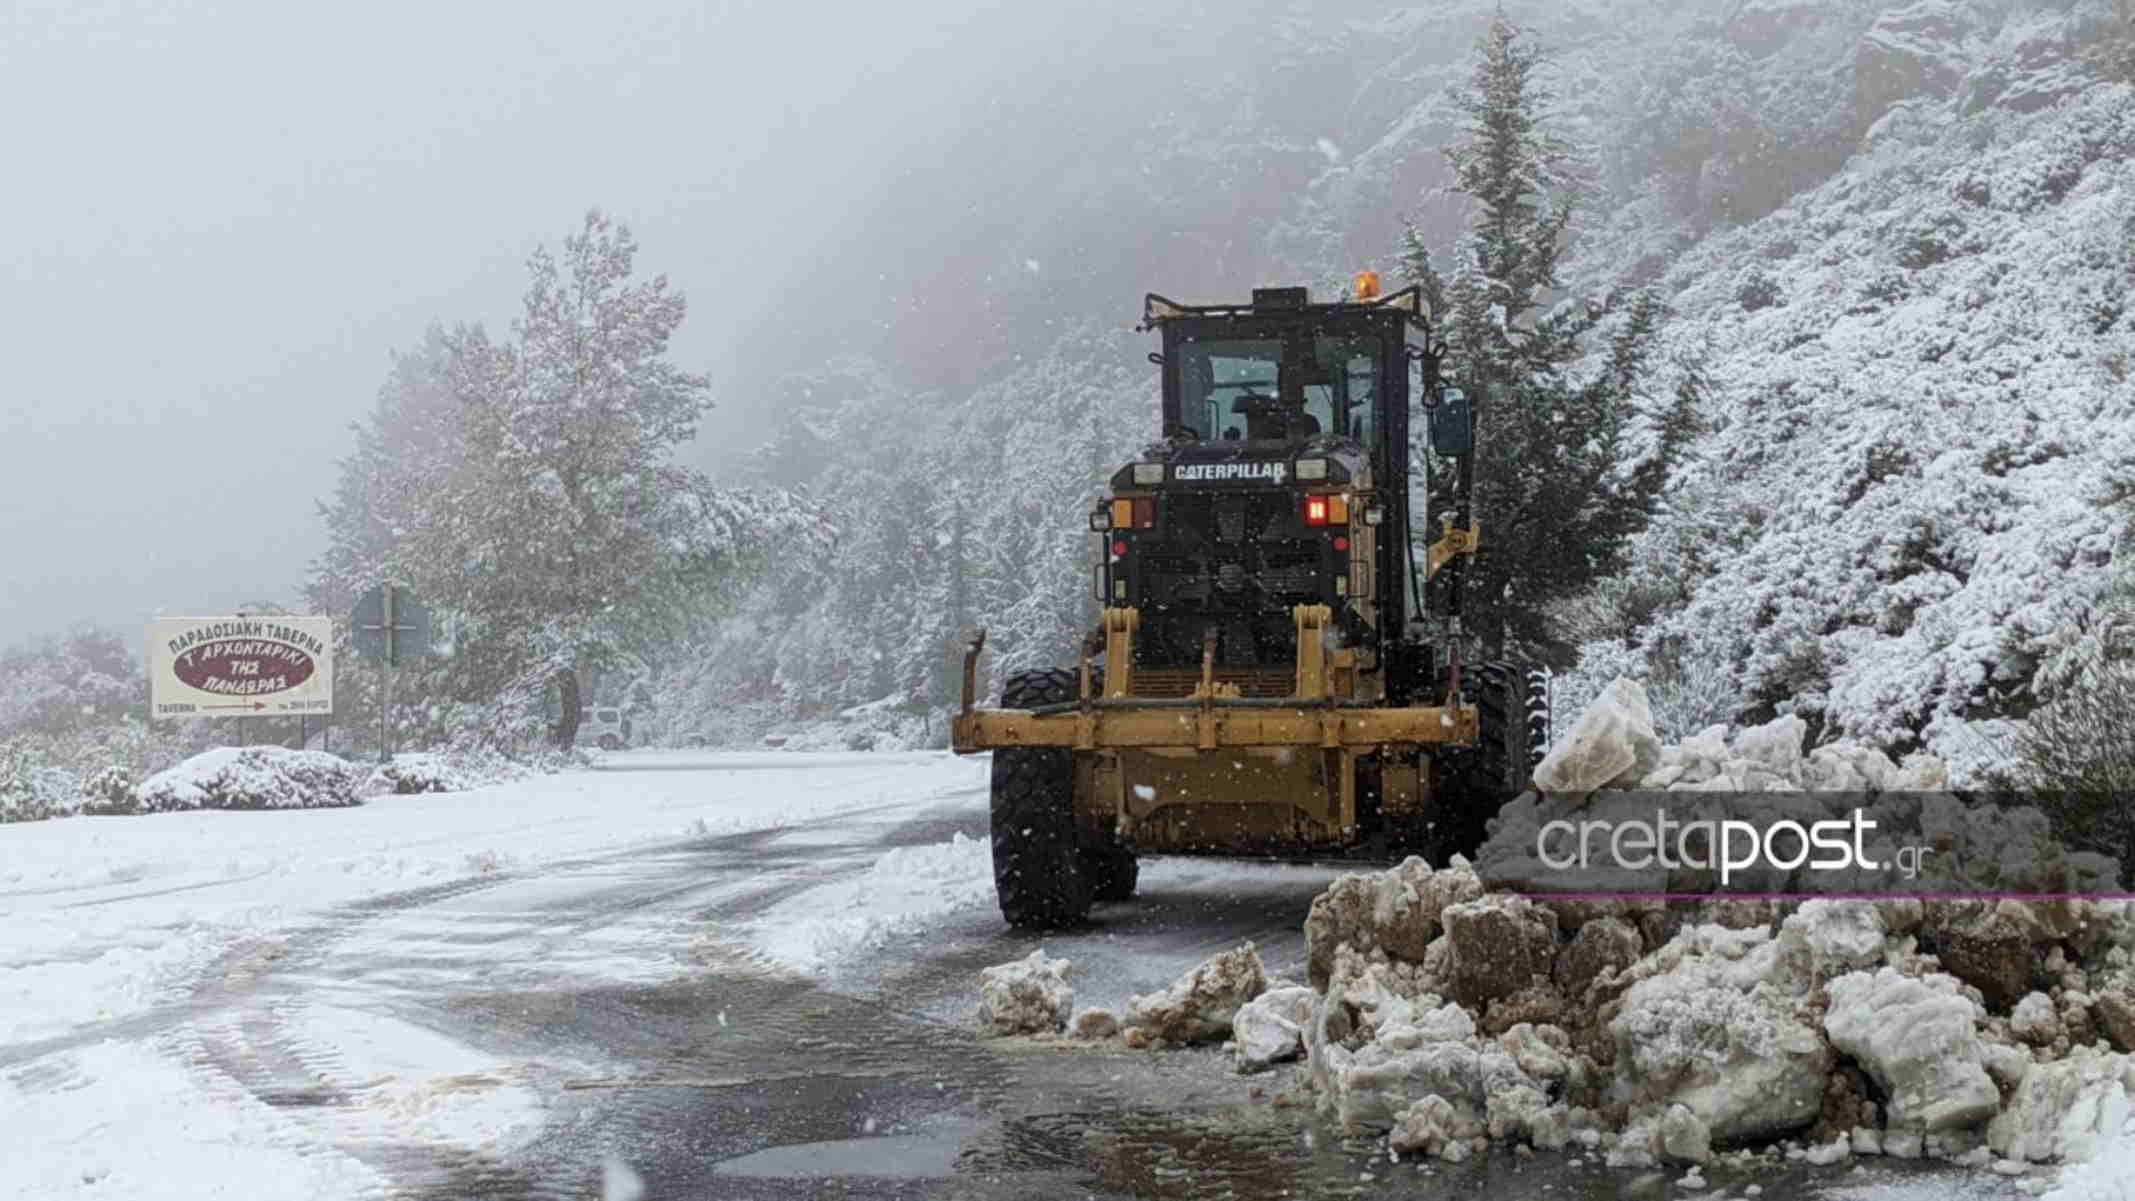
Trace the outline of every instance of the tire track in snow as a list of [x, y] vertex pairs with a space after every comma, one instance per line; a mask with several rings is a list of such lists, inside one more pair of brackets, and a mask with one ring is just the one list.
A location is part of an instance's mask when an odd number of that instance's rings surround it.
[[[333, 1154], [355, 1159], [385, 1182], [364, 1198], [419, 1195], [578, 1199], [587, 1194], [577, 1174], [532, 1174], [482, 1150], [432, 1142], [382, 1142], [360, 1112], [368, 1082], [354, 1078], [341, 1048], [318, 1040], [298, 1022], [308, 994], [321, 988], [354, 988], [377, 962], [340, 963], [336, 953], [353, 936], [432, 908], [499, 890], [673, 856], [688, 864], [704, 857], [748, 857], [784, 830], [776, 828], [658, 843], [396, 892], [341, 905], [321, 918], [270, 937], [247, 939], [223, 952], [194, 976], [182, 999], [129, 1019], [12, 1049], [0, 1067], [115, 1036], [149, 1037], [161, 1053], [182, 1065], [218, 1102], [264, 1115], [259, 1127], [271, 1145], [298, 1155]], [[564, 942], [637, 913], [650, 912], [732, 882], [716, 872], [648, 894], [627, 872], [617, 885], [596, 890], [590, 911], [582, 894], [563, 910], [572, 918], [559, 929], [549, 928], [536, 904], [517, 914], [518, 937]], [[425, 939], [399, 962], [412, 965], [455, 964], [448, 939]]]

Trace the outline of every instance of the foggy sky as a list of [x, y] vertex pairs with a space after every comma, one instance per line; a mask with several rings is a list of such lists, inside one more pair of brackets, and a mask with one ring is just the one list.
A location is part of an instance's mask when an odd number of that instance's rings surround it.
[[[692, 300], [673, 357], [720, 385], [712, 433], [754, 425], [764, 355], [820, 354], [827, 329], [790, 320], [792, 301], [837, 294], [840, 259], [860, 246], [872, 272], [899, 232], [861, 227], [885, 180], [908, 176], [975, 117], [967, 99], [1045, 54], [1075, 10], [957, 0], [877, 5], [639, 3], [134, 5], [12, 0], [1, 11], [0, 327], [6, 351], [0, 409], [0, 647], [90, 619], [133, 634], [150, 614], [217, 614], [260, 599], [288, 601], [323, 541], [314, 503], [329, 494], [350, 421], [371, 406], [393, 349], [416, 345], [430, 321], [482, 320], [501, 335], [517, 309], [528, 251], [576, 230], [584, 210], [598, 204], [638, 234], [641, 270], [668, 272]], [[884, 268], [870, 286], [896, 291]]]

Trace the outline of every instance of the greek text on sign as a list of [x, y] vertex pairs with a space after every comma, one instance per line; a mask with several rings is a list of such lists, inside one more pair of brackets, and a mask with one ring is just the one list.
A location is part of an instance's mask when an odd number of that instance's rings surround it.
[[153, 717], [325, 714], [332, 712], [332, 622], [331, 618], [264, 616], [159, 619], [151, 624], [148, 650]]

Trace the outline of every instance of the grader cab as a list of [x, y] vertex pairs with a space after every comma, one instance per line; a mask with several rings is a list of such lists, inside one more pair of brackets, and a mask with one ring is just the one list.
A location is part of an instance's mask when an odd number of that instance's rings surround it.
[[[965, 652], [963, 709], [952, 725], [957, 752], [992, 751], [992, 849], [1000, 907], [1011, 925], [1045, 927], [1079, 922], [1094, 902], [1132, 896], [1139, 854], [1317, 857], [1420, 851], [1438, 858], [1481, 842], [1483, 821], [1525, 786], [1533, 761], [1524, 680], [1507, 664], [1461, 666], [1458, 572], [1480, 536], [1468, 508], [1473, 421], [1467, 395], [1444, 380], [1427, 310], [1417, 288], [1382, 296], [1367, 272], [1349, 300], [1312, 304], [1305, 288], [1256, 289], [1248, 305], [1189, 306], [1149, 294], [1141, 328], [1161, 335], [1162, 437], [1114, 475], [1087, 518], [1098, 552], [1092, 582], [1101, 615], [1074, 666], [1017, 673], [1004, 682], [1001, 709], [975, 707], [980, 632]], [[1458, 467], [1455, 505], [1419, 558], [1410, 535], [1411, 393], [1428, 414], [1433, 450]], [[1425, 636], [1426, 583], [1445, 572], [1435, 587], [1437, 642]]]

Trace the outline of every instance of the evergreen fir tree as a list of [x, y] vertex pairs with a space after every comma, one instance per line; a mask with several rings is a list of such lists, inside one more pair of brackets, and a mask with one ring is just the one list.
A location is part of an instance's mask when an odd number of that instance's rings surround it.
[[[1575, 305], [1558, 295], [1558, 271], [1589, 175], [1580, 150], [1554, 132], [1544, 52], [1533, 37], [1499, 14], [1479, 44], [1471, 77], [1451, 97], [1464, 119], [1459, 140], [1444, 150], [1454, 175], [1451, 189], [1472, 202], [1470, 225], [1441, 273], [1424, 239], [1411, 228], [1400, 252], [1407, 276], [1421, 283], [1451, 347], [1448, 377], [1476, 398], [1475, 515], [1481, 529], [1480, 548], [1461, 569], [1466, 626], [1490, 654], [1515, 653], [1566, 666], [1572, 649], [1552, 625], [1551, 609], [1622, 567], [1626, 539], [1649, 519], [1693, 418], [1695, 394], [1683, 387], [1657, 412], [1641, 409], [1663, 308], [1650, 294], [1614, 295]], [[1432, 481], [1428, 520], [1418, 522], [1416, 537], [1428, 542], [1451, 502], [1452, 464], [1434, 459], [1420, 447], [1416, 458]], [[1579, 370], [1591, 337], [1607, 332], [1597, 369]], [[1455, 575], [1448, 571], [1433, 586], [1444, 588]]]

